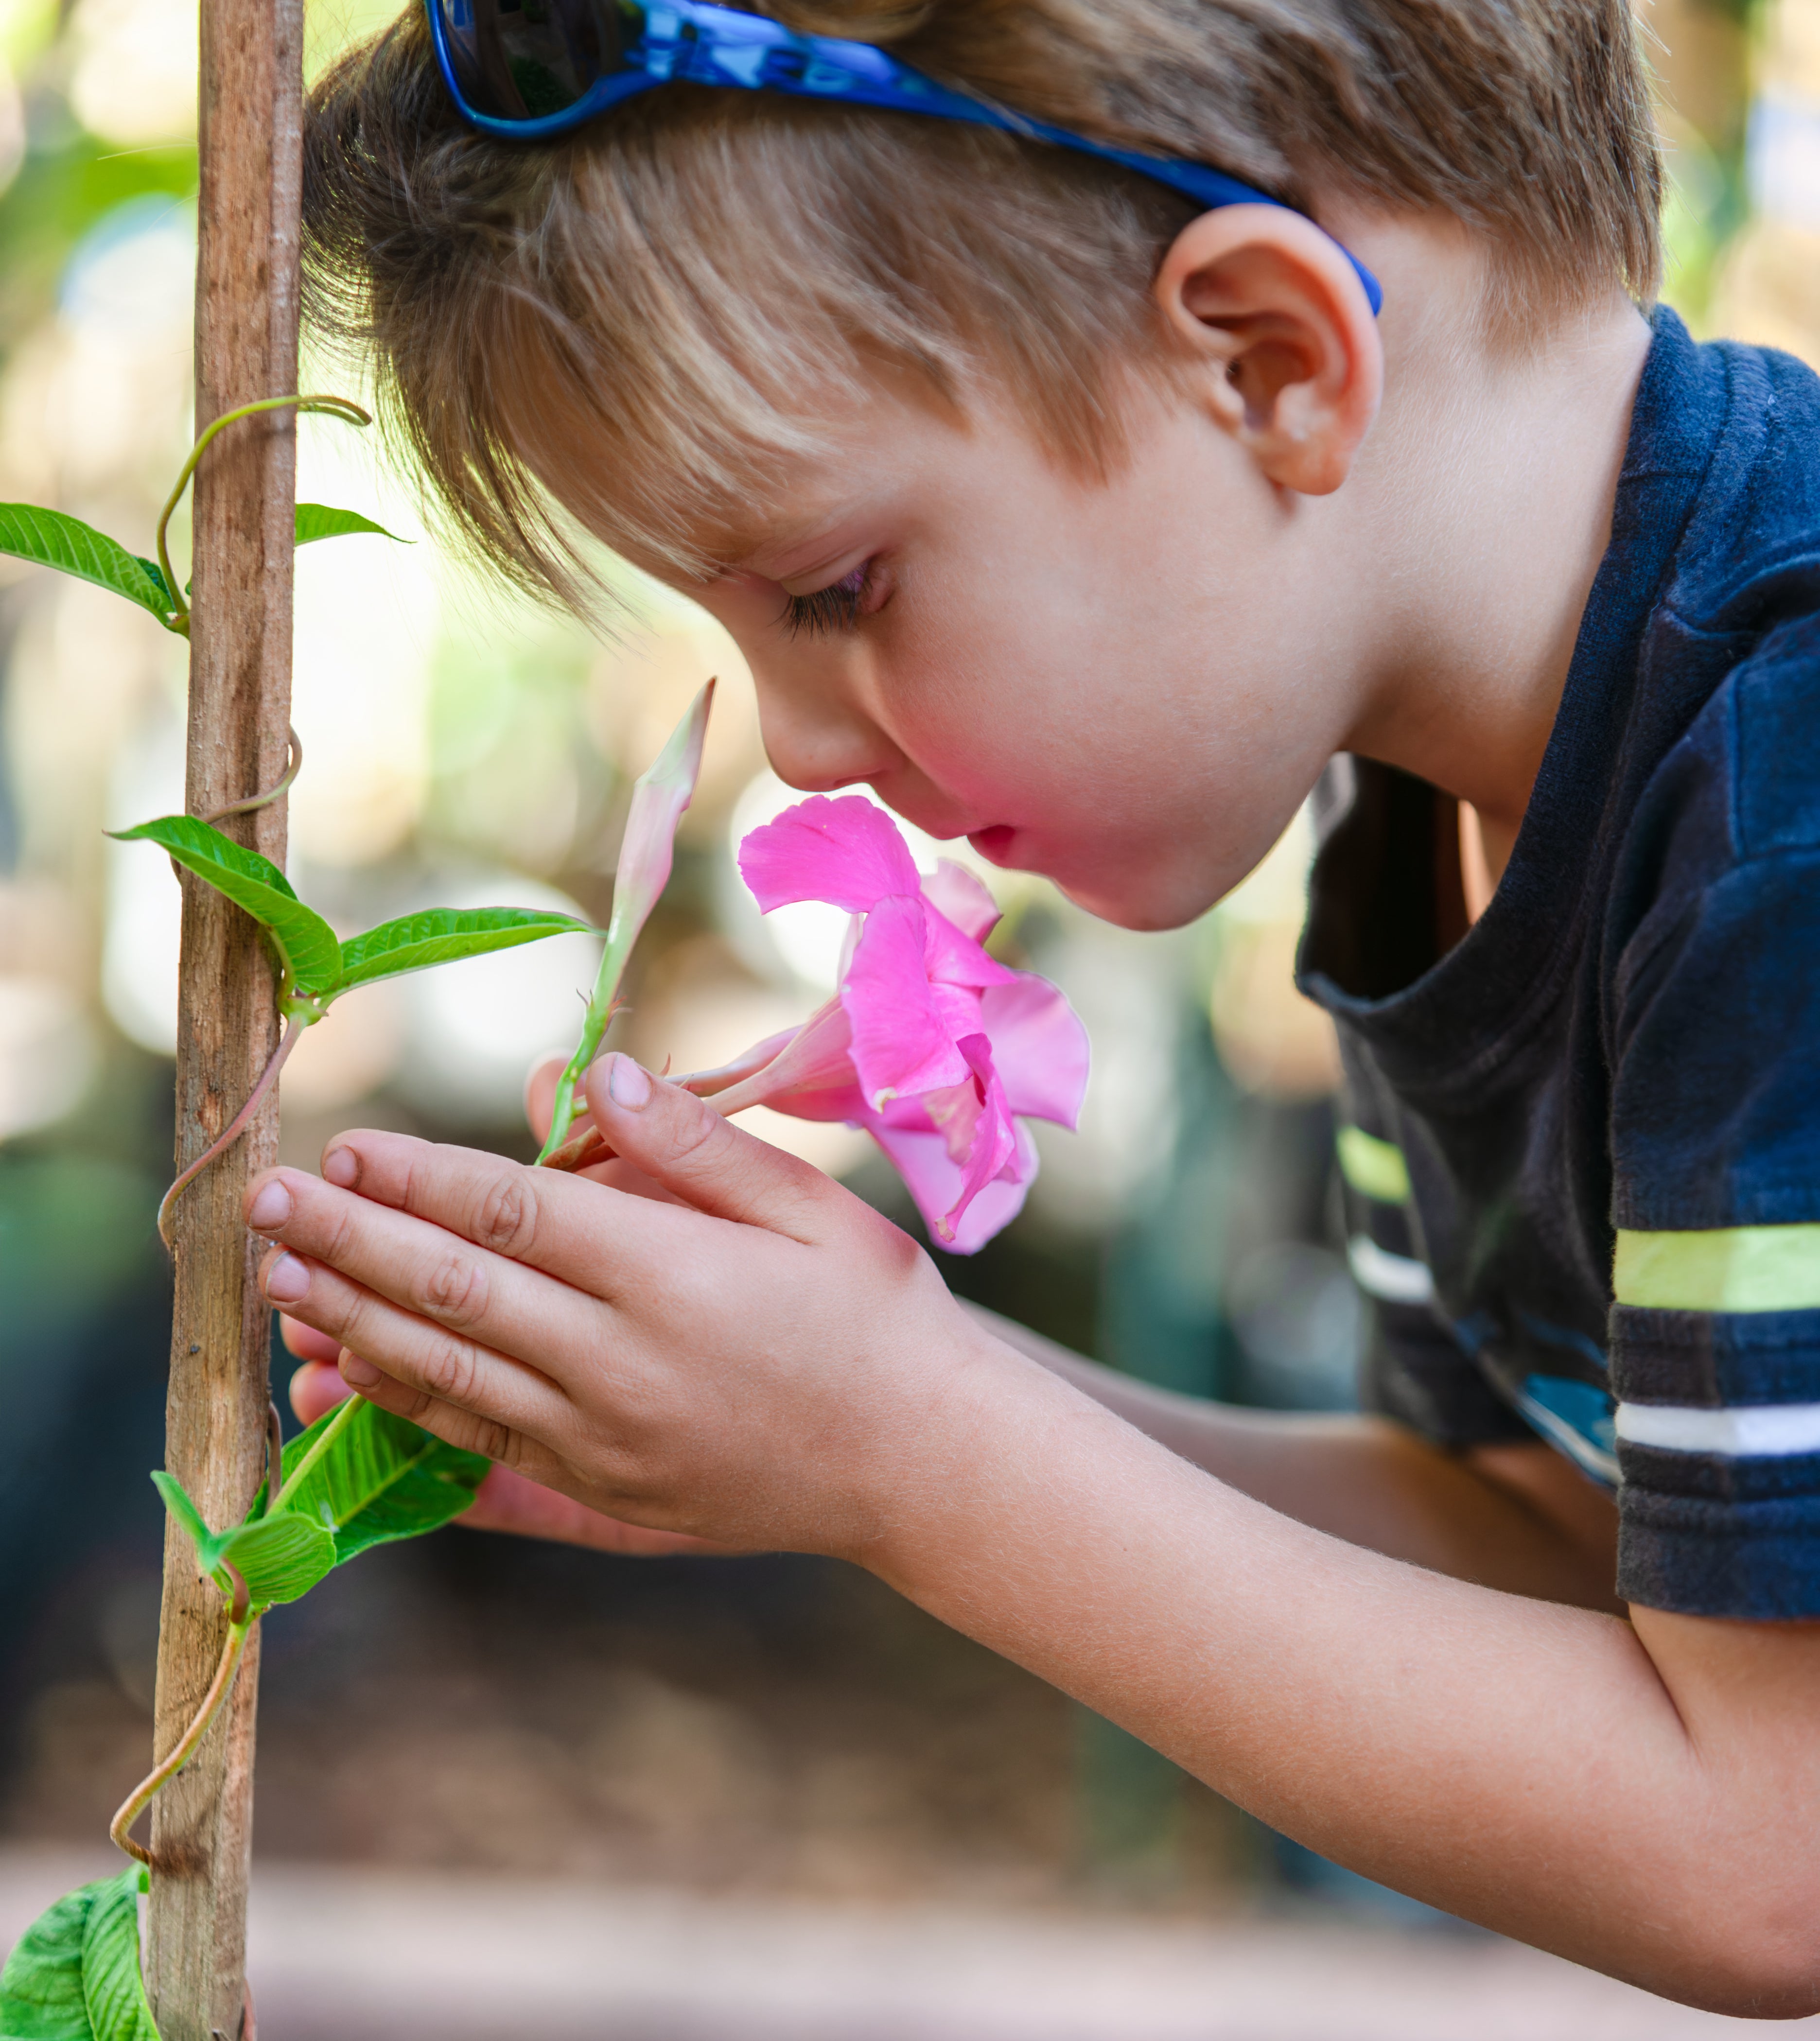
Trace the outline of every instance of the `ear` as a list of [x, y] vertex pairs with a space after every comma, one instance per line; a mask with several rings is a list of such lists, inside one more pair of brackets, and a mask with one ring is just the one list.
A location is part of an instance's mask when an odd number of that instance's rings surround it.
[[1384, 372], [1381, 338], [1362, 284], [1341, 249], [1311, 220], [1283, 207], [1238, 204], [1201, 215], [1182, 231], [1165, 258], [1154, 289], [1170, 329], [1205, 365], [1205, 403], [1220, 424], [1246, 448], [1269, 481], [1311, 496], [1330, 493], [1342, 485], [1379, 405]]

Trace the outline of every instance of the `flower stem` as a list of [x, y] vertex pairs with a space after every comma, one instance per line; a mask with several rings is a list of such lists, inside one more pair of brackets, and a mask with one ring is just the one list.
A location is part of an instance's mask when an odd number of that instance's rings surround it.
[[110, 1826], [110, 1839], [128, 1855], [151, 1867], [154, 1862], [151, 1852], [128, 1833], [135, 1822], [159, 1791], [187, 1764], [229, 1694], [249, 1635], [261, 1612], [250, 1608], [246, 1582], [235, 1574], [236, 1594], [229, 1630], [214, 1677], [193, 1719], [174, 1749], [122, 1803]]
[[269, 1482], [269, 1497], [266, 1513], [269, 1516], [277, 1508], [280, 1491], [295, 1490], [332, 1446], [363, 1401], [357, 1394], [350, 1394], [288, 1478], [283, 1476], [281, 1456]]
[[[214, 1678], [194, 1719], [172, 1753], [143, 1780], [118, 1810], [110, 1827], [110, 1838], [125, 1852], [150, 1866], [151, 1855], [127, 1833], [155, 1795], [188, 1761], [227, 1695], [248, 1635], [260, 1612], [251, 1609], [249, 1585], [231, 1562], [223, 1562], [235, 1589], [231, 1611], [230, 1629]], [[276, 1405], [269, 1402], [266, 1437], [266, 1514], [269, 1514], [282, 1480], [282, 1428]]]
[[284, 1035], [248, 1101], [221, 1135], [174, 1181], [161, 1201], [157, 1216], [158, 1230], [167, 1250], [175, 1255], [174, 1242], [166, 1225], [173, 1204], [185, 1188], [239, 1136], [267, 1096], [311, 1017], [296, 1013], [289, 1019]]
[[267, 1414], [267, 1471], [265, 1498], [261, 1511], [261, 1516], [271, 1513], [283, 1482], [282, 1461], [283, 1445], [282, 1424], [276, 1402], [269, 1399]]
[[289, 395], [255, 402], [231, 410], [216, 420], [199, 436], [162, 509], [156, 530], [156, 555], [173, 607], [166, 627], [181, 635], [189, 635], [189, 608], [177, 584], [166, 547], [169, 523], [201, 457], [215, 437], [228, 425], [250, 416], [290, 406], [303, 412], [325, 413], [364, 426], [371, 423], [371, 414], [349, 400], [334, 396]]
[[554, 1150], [540, 1158], [540, 1165], [573, 1173], [611, 1159], [616, 1154], [595, 1127], [590, 1126], [570, 1137]]
[[616, 945], [610, 940], [601, 964], [593, 995], [589, 1004], [578, 1045], [559, 1078], [554, 1099], [550, 1130], [538, 1159], [540, 1164], [550, 1163], [568, 1140], [575, 1116], [575, 1093], [597, 1052], [608, 1028], [620, 1004], [616, 994], [631, 944]]
[[213, 826], [231, 815], [255, 811], [281, 797], [296, 780], [303, 763], [303, 746], [293, 726], [288, 728], [288, 764], [284, 775], [271, 788], [248, 799], [224, 806], [200, 818], [204, 823]]

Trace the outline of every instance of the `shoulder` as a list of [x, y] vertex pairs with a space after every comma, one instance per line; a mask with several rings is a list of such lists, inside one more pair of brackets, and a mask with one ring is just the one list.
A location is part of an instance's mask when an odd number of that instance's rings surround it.
[[1624, 840], [1612, 904], [1623, 923], [1710, 886], [1736, 868], [1776, 853], [1820, 849], [1820, 376], [1792, 355], [1732, 341], [1695, 344], [1673, 315], [1664, 311], [1638, 407], [1647, 422], [1631, 461], [1664, 468], [1678, 465], [1688, 482], [1670, 571], [1643, 629], [1620, 798]]
[[1820, 376], [1801, 361], [1777, 350], [1728, 341], [1696, 345], [1682, 341], [1695, 361], [1685, 364], [1681, 387], [1688, 398], [1711, 403], [1722, 415], [1679, 547], [1664, 608], [1688, 629], [1707, 635], [1755, 635], [1786, 617], [1820, 611]]
[[1783, 619], [1755, 639], [1741, 659], [1723, 639], [1707, 647], [1724, 670], [1699, 711], [1647, 776], [1620, 832], [1606, 907], [1604, 956], [1620, 1037], [1669, 996], [1681, 1008], [1677, 1032], [1692, 1028], [1697, 1015], [1712, 1028], [1738, 1028], [1739, 1001], [1755, 1017], [1734, 1037], [1764, 1050], [1763, 1026], [1805, 1032], [1820, 983], [1820, 607]]
[[[1634, 836], [1658, 840], [1666, 860], [1692, 824], [1705, 842], [1704, 856], [1727, 864], [1749, 861], [1782, 850], [1820, 848], [1820, 589], [1813, 609], [1784, 618], [1755, 639], [1741, 658], [1725, 662], [1727, 669], [1678, 742], [1669, 750], [1645, 787], [1633, 826]], [[1680, 855], [1690, 855], [1695, 846], [1683, 841]]]

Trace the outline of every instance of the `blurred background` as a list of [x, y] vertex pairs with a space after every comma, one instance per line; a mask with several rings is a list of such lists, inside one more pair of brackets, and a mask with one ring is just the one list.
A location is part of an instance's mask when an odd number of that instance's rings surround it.
[[[456, 1532], [369, 1556], [266, 1625], [259, 1774], [255, 1967], [278, 1981], [266, 2041], [365, 2033], [1051, 2036], [1456, 2032], [1463, 2005], [1489, 2034], [1679, 2033], [1683, 2016], [1448, 1922], [1275, 1837], [1130, 1738], [841, 1567], [807, 1559], [620, 1561]], [[151, 1216], [169, 1167], [178, 896], [166, 860], [101, 832], [182, 806], [183, 647], [98, 590], [0, 563], [0, 1944], [93, 1847], [147, 1755], [162, 1516], [145, 1472], [160, 1461], [169, 1285]], [[295, 715], [309, 762], [291, 801], [292, 879], [344, 930], [427, 904], [568, 905], [604, 920], [629, 784], [708, 675], [723, 680], [701, 785], [616, 1040], [647, 1060], [700, 1067], [798, 1019], [832, 986], [840, 931], [813, 909], [761, 919], [736, 878], [733, 847], [788, 797], [766, 769], [739, 656], [701, 613], [626, 572], [612, 643], [471, 581], [425, 536], [413, 490], [357, 432], [315, 418], [300, 423], [300, 495], [364, 511], [412, 543], [343, 540], [299, 555]], [[1091, 1030], [1095, 1073], [1079, 1135], [1038, 1129], [1044, 1169], [1021, 1219], [975, 1261], [941, 1261], [954, 1288], [1109, 1364], [1185, 1391], [1274, 1408], [1348, 1408], [1365, 1326], [1331, 1216], [1331, 1033], [1290, 982], [1311, 841], [1299, 824], [1252, 880], [1193, 929], [1136, 937], [1091, 921], [1042, 883], [993, 872], [1005, 956], [1061, 983]], [[189, 438], [195, 9], [189, 0], [0, 0], [0, 498], [56, 505], [142, 548]], [[1699, 330], [1774, 343], [1820, 362], [1820, 0], [1658, 0], [1646, 8], [1673, 176], [1669, 297]], [[356, 1123], [528, 1154], [517, 1101], [529, 1062], [571, 1041], [595, 952], [578, 937], [356, 994], [305, 1038], [283, 1082], [284, 1159], [312, 1168], [328, 1134]], [[755, 1114], [747, 1124], [834, 1173], [914, 1231], [914, 1212], [863, 1136]], [[480, 1973], [453, 1996], [433, 1987], [486, 1949], [536, 1950], [549, 2003], [502, 2025]], [[311, 67], [394, 10], [311, 0]], [[415, 1923], [414, 1960], [372, 1929], [386, 1913]]]

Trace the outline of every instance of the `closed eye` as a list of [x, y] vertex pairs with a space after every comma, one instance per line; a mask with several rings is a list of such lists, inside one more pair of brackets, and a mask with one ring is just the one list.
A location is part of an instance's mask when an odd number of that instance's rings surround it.
[[799, 635], [817, 637], [851, 631], [859, 622], [868, 593], [872, 563], [868, 560], [839, 581], [807, 595], [788, 595], [780, 622], [792, 638]]

